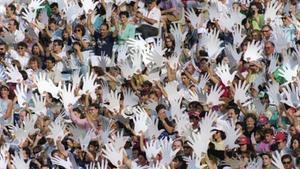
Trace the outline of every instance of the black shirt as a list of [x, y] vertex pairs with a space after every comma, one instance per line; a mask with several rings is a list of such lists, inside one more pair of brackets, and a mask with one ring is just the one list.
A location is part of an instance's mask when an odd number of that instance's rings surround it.
[[112, 57], [112, 51], [114, 43], [115, 38], [113, 37], [112, 33], [110, 33], [104, 38], [102, 38], [99, 32], [95, 31], [94, 36], [96, 42], [95, 49], [95, 55], [100, 56], [103, 52], [109, 56], [107, 57]]

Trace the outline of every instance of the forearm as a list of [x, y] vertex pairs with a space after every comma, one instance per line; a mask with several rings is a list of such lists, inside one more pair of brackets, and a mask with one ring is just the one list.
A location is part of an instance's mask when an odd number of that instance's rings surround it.
[[176, 8], [175, 7], [161, 11], [161, 14], [165, 14], [174, 12], [175, 10], [176, 12]]

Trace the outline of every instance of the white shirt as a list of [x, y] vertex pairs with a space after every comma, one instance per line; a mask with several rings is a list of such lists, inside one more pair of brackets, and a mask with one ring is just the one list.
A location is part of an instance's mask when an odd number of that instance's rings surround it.
[[30, 56], [27, 52], [26, 52], [24, 56], [20, 56], [15, 50], [10, 50], [11, 56], [13, 59], [19, 61], [21, 65], [22, 70], [23, 69], [28, 66], [28, 63], [31, 57]]
[[161, 12], [159, 8], [158, 7], [154, 7], [153, 9], [149, 11], [147, 10], [146, 10], [142, 13], [144, 14], [142, 15], [146, 17], [157, 21], [156, 23], [152, 25], [145, 21], [142, 22], [142, 24], [146, 24], [154, 27], [159, 28], [159, 24], [161, 16]]

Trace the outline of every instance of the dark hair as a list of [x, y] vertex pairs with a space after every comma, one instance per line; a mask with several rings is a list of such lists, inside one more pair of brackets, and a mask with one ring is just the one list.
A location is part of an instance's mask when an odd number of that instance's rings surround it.
[[50, 18], [48, 22], [48, 25], [53, 24], [51, 23], [56, 24], [57, 24], [56, 20], [54, 18]]
[[59, 39], [56, 39], [52, 42], [55, 43], [56, 43], [63, 48], [64, 46], [64, 45], [63, 41]]
[[285, 159], [290, 159], [291, 163], [292, 162], [292, 158], [290, 154], [286, 154], [281, 157], [281, 161], [283, 161]]
[[56, 61], [54, 57], [52, 56], [48, 57], [46, 57], [45, 61], [49, 60], [50, 61], [53, 63], [57, 62]]
[[29, 147], [25, 147], [24, 146], [23, 151], [25, 151], [26, 155], [28, 155], [30, 159], [31, 153], [31, 149]]
[[12, 13], [16, 14], [16, 6], [12, 3], [8, 5], [8, 9], [9, 8], [14, 12]]
[[82, 33], [83, 37], [84, 36], [86, 32], [85, 27], [81, 24], [77, 24], [75, 27], [75, 29], [78, 29], [76, 28], [81, 29]]
[[158, 104], [160, 105], [157, 105], [155, 109], [157, 113], [162, 109], [166, 109], [166, 106], [162, 104]]
[[255, 126], [257, 122], [257, 118], [256, 115], [252, 113], [248, 113], [247, 115], [246, 113], [244, 120], [245, 118], [244, 122], [245, 121], [249, 118], [252, 118], [255, 122]]
[[106, 23], [102, 23], [101, 27], [102, 26], [106, 26], [109, 31], [109, 25]]
[[264, 128], [264, 133], [265, 135], [268, 134], [274, 135], [274, 133], [272, 129], [270, 128], [266, 128], [265, 130]]
[[54, 2], [50, 4], [50, 8], [52, 8], [57, 7], [58, 9], [58, 3]]
[[265, 27], [271, 29], [269, 30], [273, 30], [271, 26], [269, 25], [264, 25], [263, 24], [262, 29], [265, 28]]
[[17, 47], [22, 47], [27, 48], [28, 47], [26, 43], [24, 42], [19, 42], [17, 45]]
[[125, 11], [123, 11], [119, 13], [119, 17], [123, 16], [127, 16], [125, 17], [129, 18], [129, 12]]
[[92, 105], [91, 103], [89, 107], [95, 107], [96, 109], [100, 109], [100, 108], [99, 104], [96, 103], [92, 103]]
[[297, 135], [293, 136], [290, 143], [292, 143], [290, 145], [290, 149], [292, 149], [292, 147], [294, 140], [297, 140], [300, 145], [300, 135], [299, 134], [295, 134]]
[[10, 19], [10, 21], [13, 21], [15, 26], [16, 26], [17, 29], [19, 29], [19, 22], [15, 19]]

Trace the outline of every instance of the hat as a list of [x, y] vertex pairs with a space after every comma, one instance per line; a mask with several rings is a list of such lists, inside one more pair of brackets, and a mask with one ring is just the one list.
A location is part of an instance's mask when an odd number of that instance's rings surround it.
[[250, 144], [250, 141], [248, 137], [244, 136], [240, 136], [238, 140], [238, 144], [241, 145], [246, 145]]
[[284, 132], [278, 132], [275, 137], [276, 142], [277, 141], [282, 140], [280, 141], [285, 141], [286, 140], [286, 136]]
[[260, 117], [259, 115], [258, 124], [260, 125], [264, 125], [268, 124], [269, 120], [265, 115], [261, 115]]

